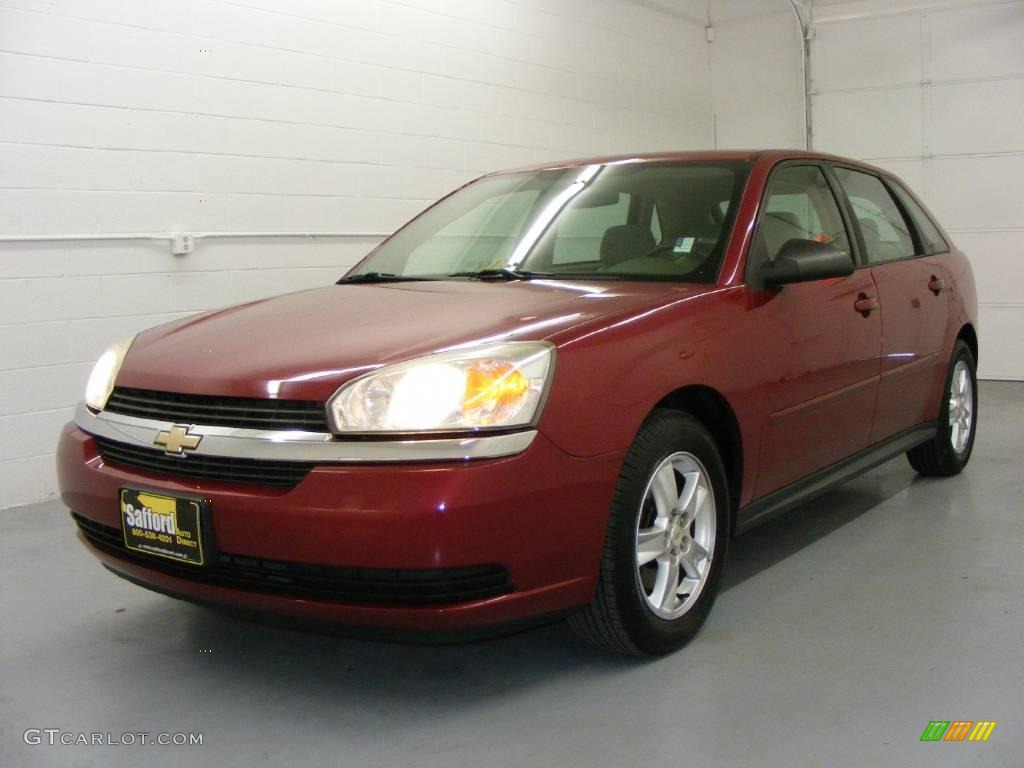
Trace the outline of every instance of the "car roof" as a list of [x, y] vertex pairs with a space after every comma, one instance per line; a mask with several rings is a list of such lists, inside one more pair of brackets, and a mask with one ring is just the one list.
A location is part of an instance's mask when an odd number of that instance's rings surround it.
[[736, 149], [734, 150], [707, 150], [644, 152], [602, 156], [574, 158], [503, 170], [496, 173], [508, 173], [536, 171], [597, 165], [608, 165], [629, 163], [742, 161], [751, 162], [762, 160], [772, 164], [783, 160], [796, 159], [807, 159], [834, 162], [857, 166], [882, 174], [891, 175], [888, 171], [856, 160], [828, 153], [788, 149]]

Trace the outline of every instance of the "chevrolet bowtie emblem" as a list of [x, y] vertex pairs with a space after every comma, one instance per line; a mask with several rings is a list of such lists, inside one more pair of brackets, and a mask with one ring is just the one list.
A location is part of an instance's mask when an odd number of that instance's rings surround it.
[[203, 435], [194, 435], [189, 433], [190, 427], [175, 425], [168, 431], [159, 431], [153, 444], [163, 447], [168, 454], [183, 455], [185, 450], [192, 450], [198, 447], [202, 439]]

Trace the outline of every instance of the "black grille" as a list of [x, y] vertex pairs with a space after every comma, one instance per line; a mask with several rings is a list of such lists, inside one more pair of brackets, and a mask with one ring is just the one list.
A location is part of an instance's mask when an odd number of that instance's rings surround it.
[[113, 441], [105, 438], [95, 437], [100, 455], [106, 463], [175, 477], [243, 484], [285, 487], [295, 487], [315, 465], [305, 462], [273, 461], [199, 455], [173, 456], [159, 450], [153, 450]]
[[259, 429], [328, 432], [324, 403], [313, 401], [228, 397], [186, 394], [117, 387], [113, 391], [105, 407], [110, 412], [150, 419], [179, 423]]
[[125, 548], [120, 530], [71, 513], [84, 537], [94, 544], [151, 568], [177, 577], [210, 584], [238, 587], [313, 599], [343, 602], [364, 602], [400, 604], [434, 604], [459, 603], [485, 599], [508, 593], [513, 590], [507, 571], [499, 565], [483, 565], [437, 569], [396, 569], [343, 567], [286, 562], [219, 553], [209, 567], [190, 566], [138, 555]]

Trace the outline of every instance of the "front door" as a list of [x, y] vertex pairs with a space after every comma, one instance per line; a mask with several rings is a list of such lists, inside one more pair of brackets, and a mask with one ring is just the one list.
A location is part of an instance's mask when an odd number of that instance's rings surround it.
[[762, 370], [768, 372], [760, 384], [765, 406], [755, 497], [763, 496], [859, 451], [868, 445], [878, 386], [882, 320], [878, 309], [870, 308], [877, 295], [870, 269], [863, 266], [847, 277], [766, 288], [757, 284], [757, 265], [775, 258], [785, 241], [796, 238], [829, 242], [850, 253], [850, 238], [834, 194], [820, 167], [811, 164], [785, 166], [772, 173], [763, 211], [748, 259], [750, 266], [752, 348]]

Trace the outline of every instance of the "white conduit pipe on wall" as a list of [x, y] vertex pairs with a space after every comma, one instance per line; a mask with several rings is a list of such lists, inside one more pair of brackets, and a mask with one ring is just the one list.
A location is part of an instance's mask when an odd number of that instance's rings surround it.
[[801, 11], [802, 7], [809, 17], [810, 9], [798, 4], [795, 0], [789, 0], [790, 6], [797, 20], [801, 39], [801, 70], [803, 82], [803, 102], [804, 136], [805, 149], [811, 150], [813, 145], [812, 114], [810, 101], [811, 97], [811, 87], [809, 66], [810, 24], [810, 18], [805, 19]]
[[233, 238], [358, 238], [366, 239], [387, 237], [392, 233], [378, 232], [285, 232], [222, 232], [218, 231], [180, 234], [168, 233], [105, 233], [18, 235], [0, 235], [0, 243], [7, 242], [15, 243], [22, 242], [121, 240], [147, 240], [170, 241], [186, 235], [196, 239]]
[[173, 233], [105, 233], [0, 235], [0, 243], [21, 243], [91, 241], [127, 241], [136, 240], [165, 241], [171, 244], [172, 254], [179, 256], [187, 255], [194, 250], [194, 241], [202, 239], [286, 238], [311, 238], [384, 239], [391, 234], [382, 232], [291, 232], [287, 231], [265, 232], [223, 232]]
[[[0, 242], [32, 242], [90, 240], [171, 240], [184, 235], [168, 233], [90, 233], [86, 234], [1, 235]], [[215, 232], [186, 233], [195, 239], [232, 238], [313, 238], [322, 237], [345, 238], [383, 238], [392, 234], [383, 232], [240, 232]]]

